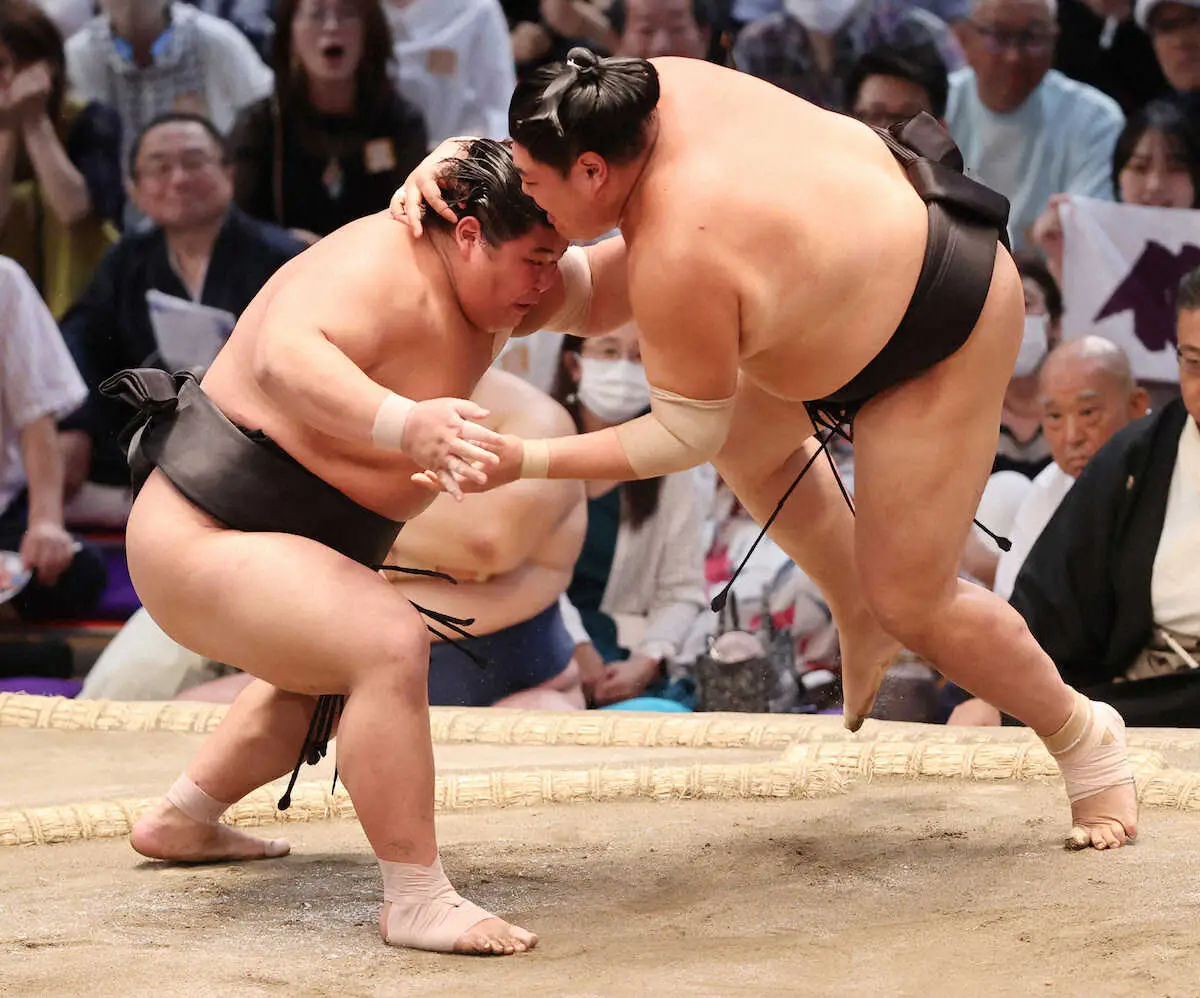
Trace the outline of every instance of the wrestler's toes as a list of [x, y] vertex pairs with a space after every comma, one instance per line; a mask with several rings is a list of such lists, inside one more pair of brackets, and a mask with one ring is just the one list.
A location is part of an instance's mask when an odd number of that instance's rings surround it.
[[511, 955], [533, 949], [537, 942], [536, 935], [493, 916], [479, 922], [463, 933], [455, 943], [454, 950], [459, 953], [474, 953], [484, 955]]
[[1109, 849], [1118, 848], [1137, 839], [1137, 811], [1136, 790], [1133, 784], [1125, 784], [1076, 802], [1072, 809], [1073, 826], [1065, 846], [1070, 849]]

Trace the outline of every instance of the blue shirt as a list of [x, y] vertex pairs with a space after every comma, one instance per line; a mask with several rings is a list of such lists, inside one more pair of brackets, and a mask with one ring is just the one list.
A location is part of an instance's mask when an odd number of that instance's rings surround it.
[[974, 71], [966, 68], [951, 74], [946, 120], [951, 136], [963, 154], [967, 173], [1008, 197], [1011, 202], [1010, 229], [1014, 250], [1026, 246], [1029, 229], [1054, 193], [1065, 193], [1112, 200], [1112, 153], [1125, 120], [1117, 102], [1098, 90], [1051, 70], [1026, 101], [1011, 113], [998, 114], [985, 107], [979, 98]]

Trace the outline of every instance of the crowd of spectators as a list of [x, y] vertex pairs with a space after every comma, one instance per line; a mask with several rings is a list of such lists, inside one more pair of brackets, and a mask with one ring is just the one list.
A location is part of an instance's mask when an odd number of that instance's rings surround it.
[[[1063, 257], [1068, 213], [1081, 198], [1161, 210], [1196, 227], [1191, 245], [1200, 258], [1200, 0], [196, 0], [0, 0], [0, 684], [38, 664], [2, 637], [51, 622], [128, 621], [87, 675], [83, 696], [231, 699], [246, 680], [232, 663], [207, 663], [172, 643], [134, 602], [111, 614], [112, 587], [130, 588], [118, 548], [131, 486], [119, 438], [126, 414], [97, 389], [123, 366], [205, 367], [260, 288], [292, 257], [340, 226], [385, 207], [393, 190], [429, 149], [453, 134], [504, 136], [514, 81], [580, 43], [618, 56], [707, 58], [880, 129], [924, 111], [943, 122], [963, 154], [966, 170], [1011, 200], [1010, 233], [1026, 293], [1026, 331], [1004, 404], [992, 477], [980, 505], [981, 523], [1013, 542], [1005, 553], [981, 530], [965, 544], [962, 573], [1011, 599], [1068, 680], [1115, 704], [1139, 724], [1200, 724], [1200, 458], [1200, 273], [1166, 289], [1177, 321], [1157, 333], [1177, 351], [1178, 375], [1140, 384], [1128, 352], [1068, 309]], [[698, 704], [693, 662], [707, 653], [719, 629], [705, 604], [752, 545], [758, 529], [711, 468], [642, 482], [520, 482], [458, 504], [442, 498], [400, 535], [392, 560], [451, 572], [463, 585], [396, 578], [410, 598], [477, 621], [466, 649], [434, 642], [431, 703], [565, 708], [638, 706], [687, 711]], [[649, 397], [634, 326], [589, 341], [543, 333], [509, 344], [475, 395], [504, 431], [542, 437], [609, 427], [645, 412]], [[837, 672], [837, 631], [819, 592], [770, 540], [758, 546], [735, 590], [743, 630], [789, 634], [794, 695], [771, 701], [797, 711], [836, 706], [810, 693]], [[1001, 724], [998, 712], [929, 676], [941, 693], [928, 720]], [[834, 456], [852, 491], [853, 446], [839, 438]], [[463, 650], [489, 660], [480, 671]]]

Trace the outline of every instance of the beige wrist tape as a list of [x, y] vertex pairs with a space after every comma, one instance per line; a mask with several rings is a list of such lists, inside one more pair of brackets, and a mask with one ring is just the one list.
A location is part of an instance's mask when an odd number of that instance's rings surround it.
[[616, 432], [632, 468], [639, 478], [648, 478], [685, 470], [700, 465], [716, 456], [727, 438], [732, 419], [735, 396], [713, 400], [695, 400], [651, 386], [651, 413], [617, 426]]
[[402, 440], [408, 416], [416, 403], [408, 398], [390, 392], [378, 408], [372, 428], [371, 437], [374, 444], [382, 448], [397, 450], [403, 450]]
[[549, 441], [545, 439], [532, 439], [523, 441], [522, 459], [520, 473], [520, 479], [548, 479], [550, 462]]
[[585, 250], [581, 247], [570, 247], [559, 261], [559, 272], [562, 278], [565, 298], [563, 306], [556, 315], [546, 322], [546, 328], [566, 332], [573, 332], [581, 330], [589, 315], [593, 293], [591, 265]]

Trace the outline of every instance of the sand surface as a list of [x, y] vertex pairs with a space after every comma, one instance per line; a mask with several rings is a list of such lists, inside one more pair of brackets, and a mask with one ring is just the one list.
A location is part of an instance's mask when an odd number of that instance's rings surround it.
[[[471, 996], [812, 995], [849, 996], [1072, 995], [1188, 996], [1200, 994], [1200, 866], [1195, 847], [1197, 815], [1146, 809], [1141, 843], [1112, 854], [1066, 853], [1059, 846], [1067, 815], [1059, 787], [1051, 783], [858, 780], [848, 793], [816, 800], [581, 804], [447, 814], [438, 818], [444, 863], [462, 893], [542, 934], [535, 953], [508, 959], [470, 959], [394, 950], [380, 944], [375, 928], [380, 890], [376, 865], [355, 821], [264, 827], [261, 834], [289, 836], [295, 851], [286, 859], [238, 866], [172, 867], [141, 861], [122, 839], [0, 850], [0, 993], [22, 996]], [[199, 742], [194, 736], [0, 730], [0, 797], [26, 806], [161, 792]], [[552, 749], [438, 746], [442, 771], [530, 763], [689, 759], [760, 761], [775, 752]]]

